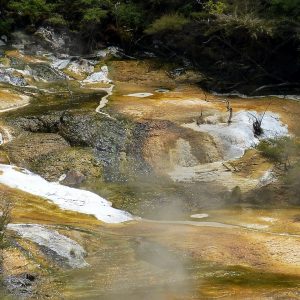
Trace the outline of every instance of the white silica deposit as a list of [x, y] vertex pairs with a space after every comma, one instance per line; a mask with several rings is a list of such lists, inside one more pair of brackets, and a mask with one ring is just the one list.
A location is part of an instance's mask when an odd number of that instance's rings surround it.
[[76, 74], [82, 74], [86, 73], [87, 74], [92, 74], [90, 73], [94, 72], [94, 67], [88, 60], [84, 59], [79, 59], [81, 60], [73, 61], [67, 66], [67, 68], [68, 70]]
[[64, 262], [69, 266], [73, 268], [80, 268], [88, 266], [88, 265], [84, 259], [86, 253], [82, 246], [73, 240], [61, 234], [54, 230], [49, 229], [43, 226], [35, 224], [9, 224], [8, 229], [15, 231], [19, 235], [24, 238], [29, 240], [54, 252], [57, 256], [61, 257]]
[[217, 144], [219, 144], [223, 151], [223, 155], [225, 160], [242, 157], [246, 150], [257, 145], [261, 139], [265, 139], [286, 136], [288, 135], [288, 130], [287, 125], [284, 125], [277, 114], [270, 112], [266, 112], [263, 118], [261, 126], [263, 130], [263, 134], [259, 137], [254, 135], [253, 126], [253, 122], [256, 118], [260, 120], [262, 115], [254, 111], [241, 111], [233, 115], [231, 124], [224, 123], [204, 124], [198, 125], [194, 123], [190, 124], [185, 124], [182, 126], [201, 132], [206, 132], [213, 136]]
[[126, 96], [140, 98], [144, 98], [149, 97], [153, 95], [152, 93], [145, 92], [143, 93], [136, 93], [125, 95]]
[[190, 216], [191, 218], [200, 219], [206, 218], [210, 216], [209, 215], [205, 213], [201, 213], [203, 214], [194, 214]]
[[71, 59], [67, 58], [63, 59], [59, 59], [54, 57], [52, 59], [53, 61], [51, 65], [54, 68], [60, 70], [62, 70], [67, 67], [68, 64], [70, 63]]
[[95, 83], [99, 82], [100, 83], [104, 83], [108, 84], [112, 82], [108, 77], [108, 72], [109, 74], [108, 67], [106, 66], [102, 66], [101, 69], [101, 71], [93, 73], [90, 75], [84, 80], [83, 79], [83, 83]]
[[61, 185], [55, 182], [49, 182], [37, 175], [32, 173], [25, 169], [21, 169], [13, 166], [0, 164], [0, 183], [8, 186], [12, 188], [18, 189], [31, 194], [45, 198], [58, 205], [61, 209], [74, 211], [86, 214], [94, 215], [98, 219], [107, 223], [119, 223], [133, 220], [134, 218], [130, 213], [111, 207], [111, 203], [98, 195], [91, 192]]

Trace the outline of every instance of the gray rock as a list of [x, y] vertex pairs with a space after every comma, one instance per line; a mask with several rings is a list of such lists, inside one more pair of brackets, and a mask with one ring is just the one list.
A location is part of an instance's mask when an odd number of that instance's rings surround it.
[[66, 45], [66, 43], [63, 36], [55, 32], [54, 32], [53, 28], [47, 27], [41, 27], [35, 32], [35, 36], [39, 38], [42, 43], [43, 43], [51, 49], [54, 50], [56, 50], [60, 49]]
[[38, 79], [42, 79], [47, 81], [50, 82], [56, 81], [65, 80], [65, 75], [59, 71], [58, 71], [46, 64], [41, 63], [39, 64], [30, 64], [31, 71], [32, 75], [38, 78]]
[[[143, 149], [141, 146], [147, 134], [148, 128], [144, 123], [136, 123], [126, 119], [120, 120], [113, 120], [89, 110], [82, 109], [78, 110], [53, 113], [47, 113], [43, 115], [33, 116], [23, 116], [11, 121], [11, 124], [27, 131], [44, 133], [49, 132], [55, 133], [63, 137], [71, 146], [76, 147], [93, 149], [93, 155], [95, 159], [104, 169], [105, 180], [120, 181], [128, 180], [128, 177], [136, 177], [140, 175], [144, 175], [150, 173], [150, 168], [143, 158]], [[59, 176], [67, 170], [78, 170], [87, 176], [91, 175], [84, 170], [63, 159], [64, 163], [64, 168], [59, 170]], [[90, 153], [84, 159], [91, 165]], [[67, 162], [71, 167], [65, 168]], [[17, 159], [17, 155], [13, 156]]]
[[42, 247], [43, 252], [51, 258], [53, 253], [55, 253], [53, 258], [57, 261], [57, 257], [62, 258], [58, 262], [62, 262], [72, 268], [80, 268], [88, 266], [84, 259], [86, 253], [84, 249], [78, 243], [71, 239], [61, 234], [56, 231], [40, 225], [34, 224], [9, 224], [8, 227], [9, 229], [14, 231], [24, 238], [36, 243]]
[[34, 35], [35, 39], [35, 43], [41, 46], [46, 50], [52, 51], [56, 53], [64, 54], [71, 53], [76, 54], [80, 54], [86, 45], [83, 45], [80, 39], [79, 35], [66, 30], [67, 29], [54, 30], [52, 27], [49, 26], [45, 27], [41, 27], [36, 31]]
[[67, 172], [65, 177], [61, 182], [62, 184], [70, 186], [74, 186], [78, 185], [83, 182], [86, 178], [86, 176], [80, 172], [76, 170], [71, 170]]
[[5, 278], [4, 280], [4, 284], [8, 291], [12, 294], [17, 296], [22, 297], [22, 299], [26, 298], [32, 295], [36, 278], [34, 275], [26, 273], [22, 274], [16, 275], [11, 275]]
[[18, 76], [14, 74], [15, 70], [10, 68], [6, 69], [0, 69], [0, 82], [8, 83], [17, 86], [25, 86], [27, 85], [27, 81], [24, 79], [22, 75], [18, 75]]

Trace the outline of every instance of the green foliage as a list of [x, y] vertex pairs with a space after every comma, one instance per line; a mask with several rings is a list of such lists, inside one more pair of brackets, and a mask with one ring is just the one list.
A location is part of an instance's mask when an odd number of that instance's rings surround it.
[[30, 20], [31, 24], [44, 20], [49, 16], [53, 9], [53, 5], [46, 2], [46, 0], [14, 0], [10, 2], [9, 1], [8, 8], [15, 12], [19, 15], [25, 17], [26, 17]]
[[247, 33], [249, 37], [253, 39], [257, 39], [261, 36], [273, 36], [275, 29], [275, 25], [273, 20], [269, 20], [263, 19], [249, 13], [250, 14], [238, 15], [224, 15], [219, 18], [218, 25], [214, 28], [221, 28], [226, 35], [230, 36], [233, 32], [238, 30]]
[[82, 20], [83, 23], [101, 23], [102, 20], [105, 19], [108, 13], [107, 11], [100, 8], [91, 8], [87, 10], [84, 13]]
[[274, 162], [280, 162], [282, 158], [283, 151], [282, 151], [281, 147], [279, 147], [276, 140], [265, 140], [261, 141], [257, 148], [265, 157]]
[[298, 155], [299, 149], [299, 145], [296, 140], [289, 137], [282, 137], [280, 138], [270, 139], [261, 141], [257, 148], [262, 154], [264, 156], [271, 161], [278, 164], [283, 165], [287, 168], [289, 167], [291, 157]]
[[220, 1], [216, 1], [210, 0], [204, 5], [206, 11], [207, 11], [211, 14], [215, 15], [219, 15], [224, 14], [225, 10], [227, 6], [224, 2]]
[[153, 34], [165, 32], [170, 31], [178, 31], [182, 29], [184, 25], [186, 25], [189, 21], [189, 20], [181, 15], [177, 14], [167, 14], [169, 15], [164, 15], [158, 19], [153, 22], [145, 31], [148, 34]]
[[[33, 30], [44, 23], [60, 27], [65, 27], [81, 33], [83, 38], [91, 41], [95, 46], [103, 36], [107, 40], [114, 39], [114, 42], [122, 42], [123, 46], [127, 43], [132, 44], [133, 40], [141, 40], [143, 32], [149, 35], [165, 33], [175, 33], [179, 34], [186, 24], [191, 31], [191, 38], [197, 34], [201, 36], [216, 36], [224, 38], [229, 38], [235, 41], [240, 38], [244, 41], [250, 42], [261, 40], [261, 46], [269, 38], [286, 36], [286, 31], [291, 35], [286, 37], [294, 39], [298, 32], [291, 20], [295, 21], [296, 16], [300, 16], [300, 0], [210, 0], [152, 0], [146, 1], [140, 0], [16, 0], [0, 0], [0, 34], [8, 34], [13, 27], [25, 28], [28, 24]], [[112, 33], [109, 37], [106, 32]]]
[[48, 24], [55, 26], [67, 26], [68, 23], [67, 22], [63, 17], [62, 15], [58, 14], [52, 14], [54, 15], [50, 15], [52, 16], [46, 20]]
[[136, 30], [140, 27], [143, 27], [144, 19], [144, 13], [142, 9], [140, 7], [133, 3], [119, 3], [121, 4], [115, 6], [114, 14], [116, 19], [117, 24], [118, 28], [120, 26], [128, 27], [127, 28]]

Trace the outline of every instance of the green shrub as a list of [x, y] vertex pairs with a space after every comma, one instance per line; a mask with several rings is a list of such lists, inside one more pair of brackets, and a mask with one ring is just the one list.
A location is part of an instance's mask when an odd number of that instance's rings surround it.
[[50, 15], [54, 7], [53, 5], [46, 2], [46, 0], [14, 0], [9, 2], [8, 6], [11, 10], [15, 11], [18, 16], [26, 17], [30, 20], [31, 24], [34, 24], [40, 21], [47, 19]]
[[130, 3], [122, 3], [118, 5], [116, 5], [114, 13], [116, 20], [117, 26], [127, 27], [127, 28], [136, 30], [140, 27], [143, 27], [144, 21], [144, 14], [143, 16], [144, 11], [138, 6], [136, 4]]
[[67, 26], [68, 22], [67, 24], [67, 21], [63, 18], [64, 17], [58, 14], [53, 14], [51, 17], [46, 20], [47, 23], [54, 26]]
[[299, 155], [299, 145], [296, 140], [289, 137], [280, 137], [282, 138], [277, 138], [265, 140], [261, 141], [257, 148], [262, 154], [265, 157], [271, 161], [275, 163], [284, 164], [286, 169], [289, 165], [291, 157], [294, 157]]
[[189, 20], [181, 15], [177, 14], [171, 14], [167, 15], [164, 15], [158, 19], [153, 22], [145, 31], [148, 34], [154, 34], [169, 31], [178, 31], [182, 29], [184, 25], [186, 25], [189, 21]]
[[211, 14], [215, 15], [219, 15], [224, 14], [225, 10], [227, 6], [224, 2], [218, 1], [209, 0], [204, 6], [205, 10]]
[[273, 36], [275, 30], [274, 21], [270, 20], [263, 19], [258, 17], [254, 14], [248, 13], [250, 14], [238, 15], [224, 15], [220, 16], [219, 21], [219, 26], [224, 28], [223, 29], [227, 35], [231, 35], [237, 29], [241, 30], [245, 30], [253, 39], [258, 39], [258, 37], [263, 35], [266, 36]]
[[279, 148], [275, 140], [264, 140], [262, 141], [261, 141], [257, 148], [262, 154], [264, 156], [270, 160], [274, 162], [277, 162], [281, 161], [282, 155], [282, 149]]
[[106, 18], [108, 13], [107, 11], [100, 8], [89, 8], [91, 9], [87, 9], [84, 13], [82, 20], [83, 23], [101, 23], [102, 20]]

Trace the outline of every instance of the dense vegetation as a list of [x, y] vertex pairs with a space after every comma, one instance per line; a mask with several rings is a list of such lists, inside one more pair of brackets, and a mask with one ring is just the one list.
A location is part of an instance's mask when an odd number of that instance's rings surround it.
[[[64, 28], [77, 33], [86, 43], [89, 49], [93, 49], [108, 43], [120, 45], [129, 52], [134, 52], [138, 50], [150, 51], [173, 60], [188, 58], [193, 66], [199, 67], [208, 77], [201, 83], [208, 87], [221, 81], [217, 86], [224, 91], [248, 87], [248, 93], [253, 92], [260, 85], [279, 85], [278, 92], [295, 87], [299, 81], [300, 15], [300, 0], [224, 0], [220, 1], [212, 0], [90, 0], [0, 0], [0, 34], [10, 34], [14, 28], [25, 28], [32, 33], [41, 25], [51, 25], [58, 29]], [[264, 89], [258, 92], [269, 92]]]

